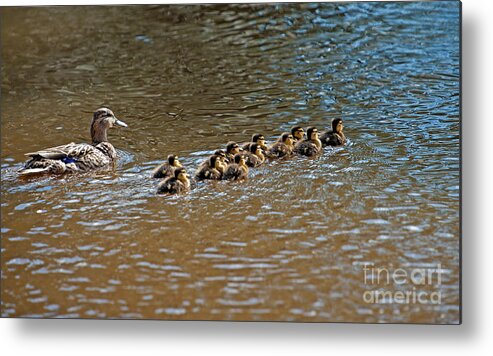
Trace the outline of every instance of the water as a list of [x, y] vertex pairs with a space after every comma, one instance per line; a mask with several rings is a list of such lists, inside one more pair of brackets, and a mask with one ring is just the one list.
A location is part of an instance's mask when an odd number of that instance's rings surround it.
[[[455, 323], [459, 321], [459, 4], [455, 2], [392, 3], [319, 4], [5, 8], [1, 10], [2, 41], [1, 154], [2, 316], [306, 321]], [[153, 167], [175, 152], [190, 171], [213, 150], [232, 140], [244, 143], [256, 131], [273, 140], [294, 124], [315, 125], [323, 132], [334, 117], [343, 117], [350, 142], [346, 147], [327, 150], [317, 159], [296, 158], [269, 163], [251, 172], [248, 182], [214, 182], [202, 184], [188, 195], [175, 197], [154, 196], [157, 182], [147, 178]], [[19, 179], [15, 172], [25, 159], [23, 153], [70, 142], [87, 142], [92, 111], [105, 104], [130, 126], [109, 132], [121, 159], [114, 170], [68, 176]], [[363, 268], [366, 263], [388, 268], [425, 268], [440, 265], [444, 275], [439, 286], [429, 287], [406, 283], [389, 289], [440, 291], [441, 304], [365, 303], [363, 294], [374, 287], [364, 281]]]

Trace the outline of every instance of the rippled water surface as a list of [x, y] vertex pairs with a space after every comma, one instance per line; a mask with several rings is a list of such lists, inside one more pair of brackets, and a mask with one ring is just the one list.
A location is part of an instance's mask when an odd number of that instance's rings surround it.
[[[111, 318], [458, 323], [459, 310], [459, 3], [457, 2], [387, 3], [110, 7], [1, 8], [2, 79], [1, 112], [1, 201], [2, 316]], [[230, 140], [245, 142], [254, 132], [261, 132], [271, 141], [295, 124], [316, 126], [323, 132], [334, 117], [343, 117], [350, 144], [342, 148], [328, 149], [317, 159], [296, 158], [268, 163], [250, 172], [249, 180], [242, 183], [214, 182], [200, 185], [188, 195], [173, 197], [154, 196], [157, 182], [148, 178], [153, 167], [174, 152], [191, 171], [209, 154]], [[112, 108], [130, 127], [111, 131], [108, 135], [120, 154], [118, 165], [112, 170], [76, 175], [19, 179], [15, 173], [24, 160], [24, 153], [65, 143], [88, 141], [91, 112], [104, 104]], [[374, 287], [364, 281], [363, 266], [370, 263], [378, 267], [411, 269], [441, 266], [442, 278], [439, 286], [391, 285], [388, 289], [440, 291], [442, 303], [366, 303], [362, 295]]]

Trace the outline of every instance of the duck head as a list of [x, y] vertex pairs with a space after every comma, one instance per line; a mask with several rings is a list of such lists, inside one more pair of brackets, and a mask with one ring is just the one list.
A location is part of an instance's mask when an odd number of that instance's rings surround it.
[[335, 118], [337, 119], [333, 119], [331, 123], [332, 127], [332, 131], [336, 133], [341, 134], [343, 131], [344, 126], [343, 125], [343, 120], [340, 118]]
[[108, 129], [116, 126], [127, 127], [128, 125], [122, 121], [116, 118], [114, 114], [110, 109], [106, 108], [100, 108], [94, 112], [93, 118], [91, 123], [91, 127], [90, 131], [93, 144], [95, 145], [104, 142], [108, 142], [107, 135], [107, 131]]
[[247, 167], [246, 162], [244, 156], [240, 154], [236, 154], [234, 157], [234, 162], [239, 165], [243, 167]]
[[294, 141], [293, 140], [293, 135], [287, 132], [286, 132], [281, 135], [281, 142], [285, 144], [290, 147], [293, 146]]
[[318, 140], [318, 132], [317, 128], [313, 127], [309, 127], [307, 130], [307, 139], [310, 140], [314, 141]]
[[221, 158], [217, 155], [213, 155], [209, 157], [209, 167], [214, 168], [219, 171], [222, 172], [223, 172], [224, 168]]
[[190, 184], [189, 177], [185, 169], [185, 168], [182, 168], [182, 167], [175, 170], [174, 175], [177, 180], [181, 182], [186, 186], [188, 187]]
[[169, 155], [167, 158], [168, 162], [170, 166], [178, 167], [178, 168], [182, 167], [181, 163], [179, 161], [177, 156], [173, 155]]
[[249, 147], [249, 151], [258, 157], [262, 159], [264, 158], [260, 144], [256, 143], [251, 143]]
[[264, 135], [257, 133], [253, 135], [252, 138], [251, 142], [257, 143], [260, 147], [262, 149], [267, 149], [266, 142], [265, 144], [265, 139]]
[[219, 156], [218, 157], [221, 161], [222, 162], [224, 163], [226, 159], [226, 155], [224, 151], [222, 150], [216, 150], [214, 153], [215, 156]]
[[304, 137], [304, 131], [302, 127], [300, 126], [295, 126], [291, 128], [291, 133], [294, 139], [298, 140], [302, 140]]
[[239, 153], [240, 152], [240, 148], [238, 144], [235, 142], [231, 142], [233, 141], [229, 142], [228, 143], [226, 147], [226, 153], [233, 155], [235, 155]]

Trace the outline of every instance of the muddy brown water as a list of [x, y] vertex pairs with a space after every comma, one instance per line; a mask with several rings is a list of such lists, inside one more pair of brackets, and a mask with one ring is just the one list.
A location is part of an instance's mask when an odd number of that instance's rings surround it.
[[[459, 314], [459, 4], [454, 2], [388, 3], [111, 7], [1, 8], [2, 79], [1, 94], [1, 202], [2, 316], [112, 318], [377, 322], [458, 323]], [[298, 158], [273, 162], [251, 171], [248, 181], [241, 183], [215, 182], [203, 184], [186, 196], [166, 197], [153, 195], [157, 182], [148, 178], [153, 167], [174, 152], [191, 171], [210, 153], [230, 140], [243, 142], [259, 131], [271, 141], [294, 124], [315, 125], [323, 132], [334, 117], [343, 117], [350, 142], [344, 148], [327, 149], [316, 159]], [[106, 104], [130, 127], [112, 130], [108, 136], [120, 154], [115, 169], [76, 175], [18, 180], [16, 172], [24, 160], [24, 153], [73, 141], [87, 142], [92, 111]], [[441, 268], [441, 282], [433, 287], [411, 283], [374, 286], [363, 280], [365, 264], [392, 269]], [[440, 292], [441, 303], [370, 303], [364, 300], [364, 292], [374, 289]]]

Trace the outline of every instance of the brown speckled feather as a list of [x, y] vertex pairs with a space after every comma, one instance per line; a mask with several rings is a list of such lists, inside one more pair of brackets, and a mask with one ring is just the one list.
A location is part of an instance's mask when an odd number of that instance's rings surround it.
[[346, 138], [344, 134], [339, 134], [332, 131], [328, 131], [324, 133], [323, 133], [321, 137], [320, 138], [321, 141], [324, 146], [337, 146], [344, 145], [346, 142]]
[[79, 144], [71, 143], [66, 145], [49, 148], [39, 151], [26, 154], [32, 158], [25, 163], [24, 170], [35, 169], [43, 169], [50, 173], [60, 173], [80, 171], [85, 171], [104, 167], [109, 165], [116, 157], [116, 151], [110, 143], [103, 142], [95, 146], [83, 143]]
[[25, 164], [23, 168], [19, 170], [19, 174], [24, 175], [35, 173], [67, 173], [79, 171], [86, 171], [105, 167], [116, 161], [116, 150], [107, 140], [107, 130], [115, 125], [126, 127], [125, 123], [117, 119], [112, 111], [106, 108], [101, 108], [95, 111], [91, 125], [91, 130], [92, 144], [81, 143], [77, 144], [73, 142], [65, 145], [48, 148], [38, 151], [25, 154], [31, 158]]
[[310, 140], [306, 140], [299, 141], [296, 145], [294, 149], [295, 152], [301, 155], [308, 156], [314, 156], [321, 152], [320, 151], [315, 143], [314, 143]]
[[286, 156], [290, 156], [293, 152], [293, 148], [289, 146], [282, 142], [276, 142], [267, 152], [268, 157], [279, 158]]
[[157, 194], [178, 194], [187, 192], [190, 189], [184, 185], [181, 181], [174, 177], [169, 177], [164, 180], [160, 183], [159, 184], [157, 190]]
[[246, 179], [248, 175], [248, 170], [238, 164], [234, 163], [228, 165], [223, 177], [223, 179], [228, 180], [239, 180]]

